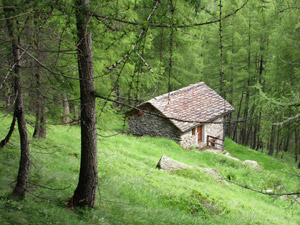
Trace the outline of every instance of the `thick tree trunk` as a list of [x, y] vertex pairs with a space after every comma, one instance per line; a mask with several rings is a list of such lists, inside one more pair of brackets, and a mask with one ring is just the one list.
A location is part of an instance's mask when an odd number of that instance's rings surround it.
[[72, 203], [73, 207], [82, 207], [84, 206], [93, 207], [94, 205], [96, 194], [96, 190], [98, 182], [97, 159], [97, 131], [96, 127], [97, 123], [96, 118], [96, 112], [94, 90], [94, 75], [93, 66], [92, 43], [91, 33], [89, 30], [88, 24], [90, 20], [90, 17], [88, 13], [89, 9], [89, 0], [76, 0], [76, 7], [77, 32], [78, 40], [78, 63], [80, 82], [81, 117], [81, 162], [80, 167], [79, 182], [73, 196]]
[[20, 58], [20, 50], [18, 46], [20, 42], [20, 38], [15, 36], [16, 31], [15, 27], [14, 16], [14, 8], [11, 7], [10, 1], [6, 0], [3, 3], [3, 8], [6, 19], [7, 29], [8, 27], [8, 32], [12, 42], [12, 54], [14, 59], [15, 67], [14, 71], [16, 75], [14, 79], [15, 83], [15, 92], [17, 96], [15, 103], [15, 113], [17, 120], [18, 124], [18, 128], [20, 136], [21, 152], [17, 182], [12, 194], [17, 197], [21, 199], [25, 198], [28, 177], [29, 177], [30, 162], [29, 149], [29, 141], [26, 126], [25, 116], [24, 109], [22, 87], [22, 75], [20, 65], [21, 67]]
[[13, 133], [16, 121], [16, 116], [14, 112], [13, 116], [13, 120], [12, 120], [10, 128], [8, 133], [4, 139], [0, 142], [0, 149], [2, 148], [9, 142], [10, 138]]

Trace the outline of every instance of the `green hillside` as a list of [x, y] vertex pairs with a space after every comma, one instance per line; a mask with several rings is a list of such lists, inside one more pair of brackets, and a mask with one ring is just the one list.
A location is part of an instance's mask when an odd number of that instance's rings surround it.
[[[0, 150], [0, 224], [134, 224], [281, 224], [300, 224], [300, 206], [292, 200], [296, 197], [286, 200], [254, 192], [231, 183], [224, 185], [218, 182], [198, 169], [189, 169], [168, 173], [156, 169], [156, 165], [163, 154], [178, 161], [194, 166], [217, 169], [223, 176], [231, 181], [255, 190], [274, 190], [278, 193], [296, 192], [299, 188], [299, 173], [291, 160], [285, 160], [288, 156], [280, 160], [238, 145], [228, 139], [226, 143], [226, 150], [233, 156], [243, 160], [256, 160], [264, 170], [257, 170], [228, 158], [208, 152], [192, 151], [186, 151], [174, 142], [163, 138], [137, 137], [125, 134], [120, 134], [110, 137], [99, 137], [98, 150], [99, 185], [95, 209], [89, 210], [78, 209], [74, 211], [67, 209], [65, 200], [71, 197], [77, 184], [80, 158], [80, 128], [73, 126], [49, 126], [46, 140], [31, 140], [31, 155], [32, 165], [28, 193], [25, 201], [15, 201], [9, 197], [18, 171], [19, 153], [19, 144], [16, 131], [12, 140], [8, 146]], [[0, 137], [4, 137], [11, 121], [1, 117], [0, 130]]]

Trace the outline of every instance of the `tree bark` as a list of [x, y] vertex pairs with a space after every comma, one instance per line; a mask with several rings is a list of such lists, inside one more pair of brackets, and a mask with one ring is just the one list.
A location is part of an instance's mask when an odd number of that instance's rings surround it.
[[16, 75], [14, 79], [15, 90], [16, 96], [15, 107], [14, 111], [17, 119], [20, 138], [21, 150], [21, 154], [17, 179], [17, 182], [12, 194], [17, 197], [21, 199], [25, 198], [28, 176], [29, 178], [30, 160], [29, 141], [26, 126], [25, 116], [24, 109], [22, 87], [22, 78], [20, 58], [20, 50], [18, 46], [20, 42], [20, 38], [14, 35], [18, 32], [17, 31], [15, 26], [14, 15], [14, 9], [11, 5], [11, 2], [8, 0], [3, 0], [3, 8], [6, 19], [6, 23], [8, 30], [9, 35], [11, 39], [12, 49], [12, 53], [15, 65], [14, 71]]
[[77, 49], [78, 59], [78, 63], [80, 82], [81, 119], [81, 162], [80, 167], [79, 182], [72, 199], [72, 207], [82, 207], [84, 206], [93, 207], [94, 205], [96, 194], [96, 190], [98, 182], [97, 159], [97, 131], [96, 127], [97, 123], [94, 91], [94, 75], [93, 66], [92, 43], [91, 33], [89, 30], [88, 24], [90, 20], [89, 11], [89, 0], [76, 0], [76, 13], [77, 29], [78, 45]]

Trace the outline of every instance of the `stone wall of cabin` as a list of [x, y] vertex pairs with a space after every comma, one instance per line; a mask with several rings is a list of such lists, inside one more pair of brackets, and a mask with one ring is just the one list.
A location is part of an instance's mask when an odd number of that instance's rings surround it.
[[[221, 136], [218, 138], [223, 139], [223, 123], [208, 123], [210, 124], [205, 124], [205, 141], [206, 143], [206, 139], [207, 135], [208, 135], [216, 137]], [[217, 119], [212, 122], [221, 122], [223, 121], [223, 117], [221, 117]], [[223, 147], [219, 145], [215, 145], [216, 148], [220, 149]], [[216, 143], [223, 144], [220, 140], [217, 140]]]
[[[220, 136], [220, 139], [224, 138], [223, 137], [223, 125], [222, 123], [218, 124], [214, 124], [213, 122], [222, 122], [223, 118], [224, 117], [222, 117], [215, 120], [211, 123], [205, 124], [203, 126], [203, 142], [199, 143], [198, 142], [198, 136], [197, 129], [195, 129], [195, 133], [193, 136], [192, 131], [192, 129], [188, 131], [183, 133], [180, 138], [180, 145], [184, 147], [185, 148], [191, 148], [192, 146], [199, 147], [203, 147], [207, 145], [206, 140], [207, 142], [207, 135], [213, 136], [215, 137]], [[216, 144], [215, 147], [219, 149], [223, 148], [221, 146]], [[220, 140], [217, 140], [216, 143], [223, 144]]]
[[[131, 113], [128, 124], [129, 126], [129, 131], [133, 134], [137, 136], [144, 136], [142, 135], [155, 136], [169, 138], [179, 143], [182, 147], [186, 148], [190, 148], [193, 146], [198, 147], [202, 147], [206, 145], [207, 135], [213, 136], [215, 137], [220, 136], [221, 140], [223, 137], [223, 123], [216, 124], [212, 123], [204, 124], [203, 127], [203, 142], [198, 143], [198, 138], [197, 129], [195, 129], [195, 135], [192, 134], [192, 130], [182, 133], [170, 120], [144, 112], [145, 113], [139, 113], [136, 111]], [[149, 111], [158, 115], [162, 115], [159, 111], [153, 108]], [[224, 117], [220, 117], [212, 122], [222, 122], [223, 118]], [[221, 141], [217, 140], [216, 143], [224, 144]], [[216, 148], [223, 148], [219, 145], [215, 145]]]
[[180, 142], [179, 142], [181, 146], [187, 149], [192, 147], [193, 146], [198, 146], [198, 145], [197, 141], [198, 143], [197, 137], [198, 139], [197, 132], [196, 135], [194, 135], [192, 134], [192, 130], [190, 130], [182, 134], [180, 138]]
[[[139, 114], [137, 111], [130, 116], [128, 126], [129, 124], [129, 131], [133, 134], [137, 136], [144, 136], [142, 135], [155, 136], [164, 137], [172, 139], [177, 142], [179, 142], [181, 133], [182, 133], [180, 130], [167, 119], [144, 112]], [[161, 114], [158, 110], [154, 109], [153, 108], [150, 112], [158, 115], [162, 115]]]

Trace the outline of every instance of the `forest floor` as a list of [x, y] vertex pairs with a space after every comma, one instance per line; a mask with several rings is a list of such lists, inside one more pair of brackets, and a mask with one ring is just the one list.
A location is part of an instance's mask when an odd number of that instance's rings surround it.
[[[67, 209], [65, 200], [71, 197], [78, 181], [80, 158], [80, 128], [76, 126], [55, 126], [49, 125], [46, 140], [39, 140], [31, 139], [31, 172], [27, 196], [24, 201], [15, 201], [9, 197], [17, 175], [19, 159], [19, 144], [16, 130], [8, 146], [0, 150], [0, 224], [104, 224], [244, 224], [300, 224], [300, 205], [294, 200], [298, 197], [279, 197], [258, 193], [239, 186], [231, 182], [259, 191], [272, 190], [276, 193], [299, 192], [299, 180], [300, 172], [296, 169], [296, 165], [288, 154], [283, 155], [283, 159], [278, 159], [236, 144], [227, 138], [225, 149], [234, 157], [244, 160], [256, 160], [263, 169], [258, 170], [218, 154], [200, 151], [186, 151], [174, 142], [164, 138], [138, 137], [122, 134], [106, 138], [99, 136], [98, 152], [99, 185], [95, 207], [92, 211], [81, 209], [71, 211]], [[220, 183], [198, 169], [186, 169], [167, 173], [155, 168], [162, 154], [179, 161], [194, 166], [217, 169], [222, 176], [230, 181], [228, 186]], [[0, 137], [4, 138], [10, 123], [10, 118], [0, 118]], [[32, 133], [32, 126], [27, 129]], [[102, 134], [108, 135], [112, 133], [107, 132]]]

